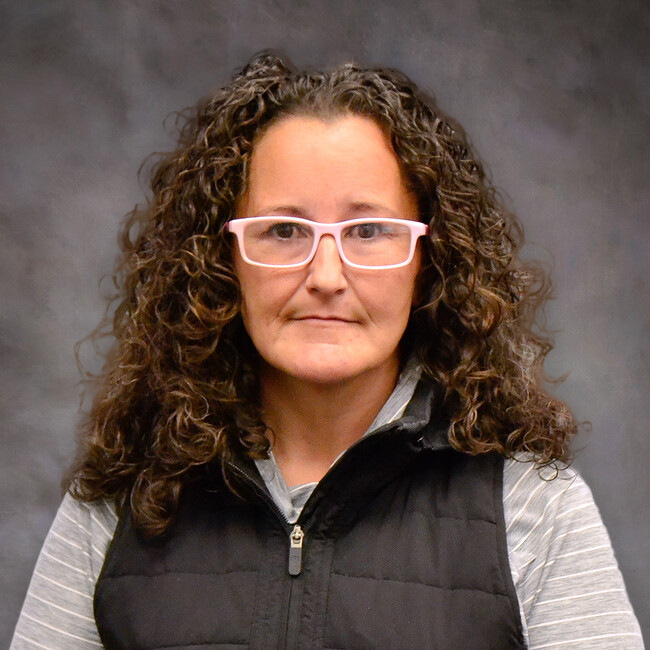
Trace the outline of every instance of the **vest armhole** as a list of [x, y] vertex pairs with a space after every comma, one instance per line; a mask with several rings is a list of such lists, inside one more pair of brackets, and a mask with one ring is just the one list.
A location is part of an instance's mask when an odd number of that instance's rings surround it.
[[496, 518], [497, 544], [497, 549], [502, 580], [514, 610], [519, 612], [519, 622], [517, 631], [522, 647], [528, 647], [528, 641], [527, 628], [522, 607], [514, 583], [508, 548], [506, 525], [503, 499], [504, 499], [503, 489], [505, 465], [506, 461], [503, 457], [499, 456], [493, 474], [493, 487], [494, 509]]

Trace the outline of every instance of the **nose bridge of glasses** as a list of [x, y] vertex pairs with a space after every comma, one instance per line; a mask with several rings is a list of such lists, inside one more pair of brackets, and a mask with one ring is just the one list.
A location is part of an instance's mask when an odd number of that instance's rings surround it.
[[333, 251], [343, 264], [344, 259], [343, 253], [341, 249], [340, 236], [340, 229], [337, 224], [317, 224], [314, 230], [314, 238], [313, 251], [310, 260], [311, 262], [322, 251], [326, 253]]
[[322, 239], [329, 240], [334, 247], [341, 263], [348, 263], [343, 247], [342, 234], [345, 228], [349, 226], [349, 221], [341, 221], [343, 222], [325, 223], [321, 223], [317, 222], [312, 224], [314, 231], [314, 239], [315, 239], [313, 256], [315, 256], [320, 248]]

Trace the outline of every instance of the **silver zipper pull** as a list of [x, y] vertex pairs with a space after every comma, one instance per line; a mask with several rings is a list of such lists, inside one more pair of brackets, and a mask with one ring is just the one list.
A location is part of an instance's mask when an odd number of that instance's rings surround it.
[[290, 544], [288, 569], [289, 575], [296, 576], [301, 573], [302, 565], [302, 554], [304, 533], [299, 525], [295, 525], [290, 535]]

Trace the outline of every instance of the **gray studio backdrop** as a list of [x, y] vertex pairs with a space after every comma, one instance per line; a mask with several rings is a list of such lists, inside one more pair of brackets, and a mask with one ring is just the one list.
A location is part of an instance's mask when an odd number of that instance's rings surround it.
[[333, 65], [351, 59], [403, 69], [465, 127], [496, 184], [527, 227], [527, 256], [542, 257], [552, 267], [556, 298], [546, 312], [557, 343], [547, 369], [569, 376], [556, 390], [592, 428], [579, 438], [577, 464], [592, 488], [607, 525], [646, 639], [650, 641], [650, 533], [648, 327], [648, 295], [650, 72], [650, 10], [643, 0], [456, 0], [375, 0], [371, 2], [308, 0], [169, 1], [145, 0], [33, 0], [1, 3], [0, 200], [0, 382], [2, 406], [0, 473], [0, 573], [1, 577], [0, 647], [8, 644], [36, 557], [60, 499], [59, 481], [73, 451], [80, 391], [72, 346], [96, 326], [105, 308], [98, 283], [113, 267], [120, 218], [144, 197], [135, 174], [148, 153], [174, 147], [161, 124], [167, 114], [193, 103], [224, 82], [258, 49], [279, 48], [297, 64]]

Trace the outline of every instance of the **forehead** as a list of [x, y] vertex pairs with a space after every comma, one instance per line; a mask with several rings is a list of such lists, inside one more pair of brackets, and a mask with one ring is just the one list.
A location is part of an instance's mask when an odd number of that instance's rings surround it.
[[253, 164], [273, 156], [275, 162], [290, 162], [298, 158], [308, 157], [313, 153], [320, 153], [319, 157], [330, 158], [344, 157], [353, 161], [358, 158], [366, 158], [366, 154], [372, 152], [388, 159], [399, 169], [399, 164], [391, 145], [389, 138], [376, 122], [369, 118], [346, 114], [330, 118], [322, 118], [307, 116], [287, 116], [272, 124], [254, 143], [252, 157]]
[[293, 116], [287, 117], [272, 125], [255, 143], [249, 165], [246, 191], [241, 199], [250, 215], [277, 204], [296, 203], [308, 210], [329, 202], [337, 205], [361, 201], [385, 203], [389, 209], [400, 210], [411, 200], [405, 185], [399, 162], [386, 133], [371, 119], [358, 116], [346, 115], [326, 120], [313, 117]]

